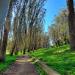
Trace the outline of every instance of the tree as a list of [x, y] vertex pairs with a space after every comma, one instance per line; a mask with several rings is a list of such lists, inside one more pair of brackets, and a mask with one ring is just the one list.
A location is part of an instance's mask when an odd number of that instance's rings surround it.
[[[3, 39], [2, 43], [1, 48], [0, 60], [1, 62], [5, 61], [6, 48], [7, 46], [8, 35], [10, 27], [10, 23], [11, 19], [10, 20], [11, 16], [12, 4], [15, 0], [11, 0], [9, 4], [8, 0], [6, 0], [6, 4], [7, 3], [6, 9], [8, 9], [6, 12], [7, 14], [8, 15], [3, 18], [6, 18], [4, 26], [4, 33], [3, 31], [4, 35], [3, 33]], [[4, 0], [3, 3], [5, 2]], [[8, 8], [9, 5], [9, 9]], [[4, 15], [3, 14], [3, 16], [4, 16]]]
[[[48, 32], [49, 32], [50, 39], [53, 42], [53, 44], [55, 44], [56, 45], [57, 44], [58, 46], [60, 45], [67, 44], [69, 43], [69, 26], [68, 26], [68, 11], [66, 9], [63, 9], [62, 11], [59, 12], [59, 14], [55, 17], [55, 19], [54, 19], [54, 23], [49, 27], [49, 31]], [[58, 44], [60, 44], [58, 45]], [[59, 43], [60, 42], [60, 43]]]
[[[0, 29], [0, 31], [2, 27], [3, 28], [5, 23], [5, 19], [8, 11], [8, 0], [4, 1], [5, 0], [1, 0], [0, 9], [1, 13], [0, 11], [0, 27], [1, 25]], [[4, 33], [5, 34], [1, 37], [3, 40], [1, 43], [3, 44], [1, 44], [0, 53], [0, 62], [3, 61], [4, 61], [5, 53], [5, 45], [3, 43], [6, 42], [5, 39], [6, 38], [6, 39], [7, 41], [7, 36], [6, 37], [4, 36], [5, 35], [7, 35], [7, 34], [6, 29], [5, 27], [4, 29]], [[2, 31], [3, 31], [2, 29], [1, 33], [2, 35]], [[2, 10], [1, 11], [1, 9], [2, 9]], [[3, 10], [4, 9], [6, 10]], [[4, 47], [3, 48], [3, 46], [4, 46]]]
[[[43, 45], [45, 44], [43, 43], [47, 43], [48, 38], [45, 34], [44, 36], [43, 25], [44, 21], [45, 9], [43, 7], [45, 0], [17, 0], [12, 4], [14, 4], [12, 8], [11, 14], [13, 11], [14, 15], [14, 17], [12, 13], [12, 16], [11, 16], [13, 20], [12, 23], [11, 28], [13, 29], [9, 32], [12, 33], [12, 36], [9, 34], [11, 36], [12, 48], [10, 52], [10, 55], [12, 55], [16, 53], [18, 53], [19, 50], [23, 52], [21, 53], [25, 54], [26, 51], [28, 51], [40, 48], [41, 47], [47, 47]], [[46, 39], [46, 42], [44, 42], [44, 39]], [[8, 40], [10, 40], [9, 38]]]
[[67, 0], [67, 5], [69, 14], [68, 15], [68, 20], [69, 28], [70, 40], [70, 45], [72, 50], [75, 50], [75, 17], [74, 8], [74, 4], [73, 0]]

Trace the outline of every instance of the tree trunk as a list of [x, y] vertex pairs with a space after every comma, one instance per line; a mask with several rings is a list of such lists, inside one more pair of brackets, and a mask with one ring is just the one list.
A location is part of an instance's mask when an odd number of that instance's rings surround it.
[[[4, 27], [4, 34], [2, 38], [3, 40], [1, 45], [0, 54], [0, 62], [6, 61], [5, 60], [5, 58], [6, 48], [8, 35], [8, 31], [6, 27]], [[0, 3], [0, 23], [3, 25], [5, 22], [5, 18], [7, 14], [8, 10], [8, 4], [9, 6], [8, 1], [9, 0], [1, 0]]]
[[23, 52], [24, 55], [26, 51], [26, 50], [24, 47]]
[[4, 33], [2, 45], [0, 58], [0, 62], [4, 62], [5, 60], [6, 47], [7, 45], [8, 33], [7, 29], [5, 27], [4, 32]]
[[10, 56], [13, 56], [15, 48], [16, 43], [16, 41], [13, 45], [12, 49], [10, 53]]
[[70, 45], [72, 50], [75, 50], [75, 21], [74, 23], [75, 18], [74, 9], [74, 5], [73, 0], [67, 0], [67, 4], [69, 13], [68, 17], [69, 21], [69, 28], [70, 40]]

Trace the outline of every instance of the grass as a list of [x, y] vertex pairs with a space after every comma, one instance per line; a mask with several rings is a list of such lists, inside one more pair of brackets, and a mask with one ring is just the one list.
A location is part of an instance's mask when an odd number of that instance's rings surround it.
[[16, 61], [16, 56], [12, 56], [6, 55], [6, 61], [4, 63], [0, 63], [0, 72], [2, 72], [6, 70], [10, 65], [11, 64], [15, 61]]
[[45, 62], [46, 62], [46, 64], [50, 67], [51, 67], [62, 75], [75, 75], [75, 52], [70, 50], [70, 49], [69, 45], [63, 45], [65, 46], [51, 48], [47, 48], [39, 49], [36, 51], [35, 52], [31, 52], [30, 55], [33, 57], [35, 57]]
[[39, 75], [47, 75], [45, 71], [42, 69], [38, 63], [36, 63], [34, 64], [37, 71]]

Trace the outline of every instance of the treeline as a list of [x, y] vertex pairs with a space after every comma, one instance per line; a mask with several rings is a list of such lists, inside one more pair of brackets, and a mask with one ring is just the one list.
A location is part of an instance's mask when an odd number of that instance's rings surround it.
[[74, 0], [66, 0], [67, 4], [67, 9], [66, 10], [62, 10], [59, 14], [60, 15], [57, 15], [54, 22], [49, 28], [49, 33], [50, 39], [54, 45], [59, 46], [64, 44], [68, 44], [69, 42], [71, 49], [71, 50], [75, 50], [75, 11], [74, 4]]
[[65, 44], [69, 44], [69, 32], [68, 19], [68, 10], [64, 9], [62, 11], [61, 10], [57, 16], [55, 16], [54, 22], [51, 26], [50, 25], [48, 30], [50, 39], [54, 45], [59, 46]]
[[32, 50], [33, 51], [39, 48], [45, 48], [49, 47], [49, 39], [48, 35], [44, 32], [44, 18], [46, 10], [47, 9], [43, 8], [44, 5], [46, 1], [44, 0], [10, 0], [8, 4], [9, 4], [8, 7], [9, 7], [7, 12], [6, 12], [7, 14], [5, 22], [3, 25], [0, 25], [0, 36], [1, 34], [0, 41], [0, 61], [4, 61], [5, 59], [6, 51], [7, 49], [10, 53], [10, 55], [18, 54], [19, 51], [21, 51], [24, 55], [27, 50], [28, 52]]

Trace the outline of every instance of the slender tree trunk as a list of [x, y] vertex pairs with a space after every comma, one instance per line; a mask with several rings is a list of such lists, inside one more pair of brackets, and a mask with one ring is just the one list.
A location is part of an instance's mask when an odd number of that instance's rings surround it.
[[26, 50], [24, 47], [23, 52], [24, 55], [26, 51]]
[[[8, 31], [5, 25], [4, 29], [4, 33], [2, 39], [3, 39], [0, 51], [0, 62], [6, 61], [5, 60], [5, 58], [6, 48], [8, 35]], [[8, 1], [9, 0], [1, 0], [0, 3], [1, 1], [0, 6], [0, 22], [1, 24], [5, 23], [5, 18], [7, 14], [8, 10], [8, 4], [9, 6]], [[7, 22], [6, 21], [6, 23], [7, 23]]]
[[4, 62], [5, 60], [6, 47], [7, 45], [8, 33], [7, 29], [5, 27], [4, 32], [4, 33], [2, 45], [0, 58], [0, 62]]
[[10, 53], [10, 56], [13, 56], [15, 48], [16, 43], [16, 41], [13, 45], [12, 49]]
[[71, 49], [74, 50], [75, 50], [75, 20], [74, 22], [75, 18], [74, 9], [74, 5], [73, 0], [67, 0], [67, 4], [69, 13], [68, 19], [69, 17], [69, 28], [70, 40]]
[[32, 51], [32, 27], [29, 27], [29, 35], [30, 39], [29, 40], [29, 44], [28, 53], [31, 49]]

